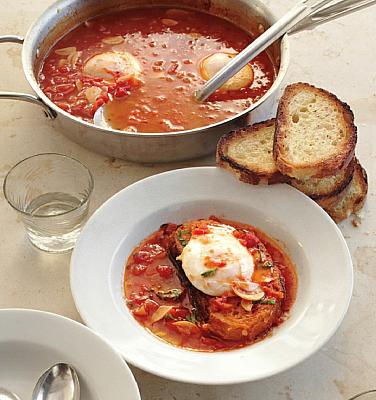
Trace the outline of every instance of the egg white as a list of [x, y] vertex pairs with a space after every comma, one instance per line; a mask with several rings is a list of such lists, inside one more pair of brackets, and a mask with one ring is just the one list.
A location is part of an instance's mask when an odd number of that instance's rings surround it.
[[114, 79], [113, 73], [118, 73], [122, 76], [137, 77], [142, 72], [142, 68], [136, 58], [127, 52], [108, 51], [104, 53], [98, 54], [90, 58], [85, 64], [83, 70], [84, 74], [90, 76], [105, 79], [111, 81]]
[[[235, 228], [225, 225], [210, 225], [208, 234], [193, 236], [191, 238], [178, 258], [182, 262], [182, 266], [185, 273], [190, 282], [199, 290], [208, 295], [215, 296], [221, 296], [232, 292], [232, 283], [241, 277], [250, 281], [254, 270], [254, 263], [253, 258], [246, 248], [239, 241], [233, 234]], [[207, 256], [218, 262], [225, 261], [226, 265], [216, 269], [215, 273], [209, 276], [202, 276], [202, 274], [214, 268], [204, 264]]]
[[[209, 80], [229, 62], [236, 54], [227, 53], [223, 52], [218, 52], [210, 55], [205, 58], [201, 61], [200, 70], [201, 75], [205, 80]], [[248, 63], [246, 66], [242, 68], [242, 69], [219, 88], [219, 91], [226, 91], [237, 90], [248, 87], [252, 84], [254, 76], [252, 68]]]

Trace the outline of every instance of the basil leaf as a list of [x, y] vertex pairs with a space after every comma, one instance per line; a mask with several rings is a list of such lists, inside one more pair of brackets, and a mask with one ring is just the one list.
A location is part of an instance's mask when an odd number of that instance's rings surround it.
[[191, 314], [189, 314], [186, 318], [186, 320], [190, 322], [195, 324], [197, 322], [196, 317], [193, 313]]
[[182, 246], [186, 246], [188, 242], [186, 241], [188, 240], [184, 239], [183, 235], [186, 235], [190, 233], [190, 231], [186, 229], [185, 230], [179, 229], [178, 230], [178, 239], [180, 242]]
[[202, 277], [206, 277], [213, 276], [216, 272], [218, 268], [215, 268], [208, 270], [200, 274]]
[[175, 289], [171, 289], [166, 291], [155, 291], [156, 295], [161, 299], [166, 300], [178, 300], [182, 294], [183, 292], [183, 290], [176, 288]]

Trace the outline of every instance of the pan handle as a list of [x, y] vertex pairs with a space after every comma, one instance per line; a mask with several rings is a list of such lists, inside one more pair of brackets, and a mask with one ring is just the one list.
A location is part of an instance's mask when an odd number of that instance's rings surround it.
[[[55, 111], [53, 110], [47, 105], [38, 97], [34, 95], [22, 93], [0, 91], [0, 99], [6, 99], [23, 101], [31, 103], [38, 105], [43, 108], [45, 115], [50, 119], [55, 119], [57, 115]], [[0, 43], [12, 43], [23, 44], [24, 38], [20, 36], [14, 35], [5, 35], [0, 37]]]

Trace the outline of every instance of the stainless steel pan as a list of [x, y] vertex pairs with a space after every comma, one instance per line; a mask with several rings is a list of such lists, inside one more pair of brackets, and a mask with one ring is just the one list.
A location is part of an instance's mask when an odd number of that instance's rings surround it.
[[37, 82], [37, 77], [41, 63], [51, 46], [68, 31], [89, 18], [112, 11], [143, 6], [161, 5], [174, 7], [181, 6], [205, 11], [226, 18], [247, 31], [255, 33], [267, 28], [277, 20], [270, 11], [258, 0], [121, 0], [62, 0], [55, 3], [44, 12], [31, 27], [24, 38], [17, 36], [0, 36], [0, 43], [7, 42], [22, 44], [22, 61], [24, 74], [35, 94], [0, 92], [0, 98], [18, 100], [34, 103], [42, 107], [47, 117], [54, 120], [54, 126], [75, 142], [96, 152], [110, 156], [140, 162], [167, 162], [193, 158], [214, 152], [218, 138], [224, 133], [236, 128], [244, 126], [258, 113], [265, 114], [273, 104], [287, 70], [289, 59], [288, 45], [286, 37], [272, 45], [268, 50], [278, 68], [278, 75], [272, 87], [259, 101], [243, 112], [222, 122], [200, 128], [178, 132], [148, 134], [127, 132], [98, 127], [73, 116], [59, 108], [44, 95]]

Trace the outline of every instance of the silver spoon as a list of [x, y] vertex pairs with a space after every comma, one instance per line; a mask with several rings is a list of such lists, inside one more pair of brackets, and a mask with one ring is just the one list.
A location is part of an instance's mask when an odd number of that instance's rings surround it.
[[375, 390], [371, 390], [369, 391], [363, 392], [352, 397], [348, 400], [357, 400], [355, 399], [363, 400], [376, 400], [376, 388]]
[[3, 388], [0, 388], [0, 400], [20, 400], [20, 398], [15, 394]]
[[235, 57], [230, 61], [209, 80], [206, 83], [202, 88], [195, 92], [195, 96], [198, 101], [204, 101], [239, 71], [254, 58], [278, 39], [287, 33], [292, 33], [309, 28], [366, 7], [375, 4], [376, 0], [345, 0], [334, 2], [333, 6], [327, 6], [328, 3], [333, 2], [333, 0], [303, 0], [294, 7]]
[[[64, 363], [58, 363], [51, 367], [41, 375], [34, 389], [32, 396], [32, 400], [80, 400], [80, 387], [77, 373], [73, 367]], [[15, 394], [5, 389], [0, 388], [0, 400], [20, 400], [20, 398]]]
[[64, 363], [58, 363], [47, 370], [39, 379], [34, 389], [32, 397], [33, 400], [80, 400], [80, 387], [77, 374], [74, 368], [68, 364]]

